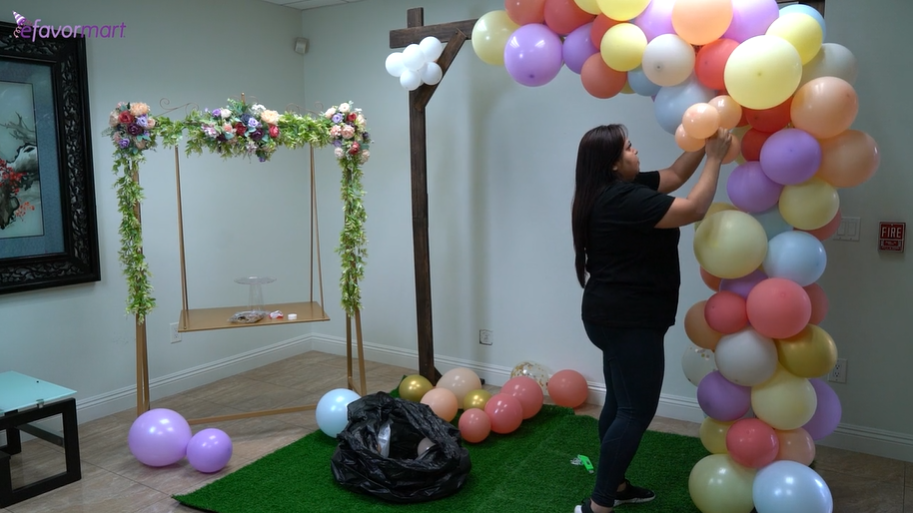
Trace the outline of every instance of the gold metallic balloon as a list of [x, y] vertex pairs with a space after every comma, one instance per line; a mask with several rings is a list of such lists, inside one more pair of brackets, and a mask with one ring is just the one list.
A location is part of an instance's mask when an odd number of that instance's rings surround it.
[[468, 410], [474, 408], [484, 410], [485, 406], [492, 395], [492, 394], [483, 389], [478, 389], [467, 392], [464, 398], [463, 405], [464, 410]]
[[401, 398], [415, 402], [420, 402], [423, 396], [429, 391], [434, 388], [430, 381], [421, 375], [416, 374], [407, 376], [401, 382], [398, 390]]

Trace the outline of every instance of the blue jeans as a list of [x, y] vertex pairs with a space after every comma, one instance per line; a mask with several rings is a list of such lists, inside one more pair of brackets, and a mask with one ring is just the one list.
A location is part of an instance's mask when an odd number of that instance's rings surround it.
[[583, 321], [589, 340], [603, 352], [603, 369], [606, 387], [606, 396], [598, 426], [601, 443], [595, 486], [591, 499], [599, 506], [613, 507], [617, 488], [624, 481], [626, 471], [635, 454], [644, 433], [655, 415], [659, 400], [664, 376], [664, 354], [663, 341], [667, 328], [620, 328], [604, 326]]

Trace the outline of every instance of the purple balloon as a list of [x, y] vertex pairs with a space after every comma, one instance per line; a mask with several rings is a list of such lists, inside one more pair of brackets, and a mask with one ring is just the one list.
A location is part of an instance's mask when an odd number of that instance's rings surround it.
[[674, 0], [652, 0], [645, 10], [634, 19], [633, 23], [640, 28], [646, 36], [648, 42], [661, 35], [668, 34], [676, 34], [672, 22], [672, 12], [674, 4]]
[[185, 456], [187, 447], [193, 433], [187, 421], [179, 414], [173, 410], [160, 408], [150, 410], [140, 415], [133, 423], [128, 434], [128, 446], [133, 455], [141, 462], [149, 466], [158, 467], [170, 465], [178, 462]]
[[599, 51], [592, 41], [591, 36], [591, 30], [593, 22], [584, 25], [576, 29], [566, 36], [563, 45], [563, 59], [568, 68], [575, 73], [580, 74], [583, 66], [588, 58]]
[[528, 24], [520, 27], [512, 33], [505, 46], [504, 57], [504, 64], [508, 73], [514, 80], [522, 85], [535, 87], [545, 85], [557, 76], [563, 64], [562, 47], [561, 38], [544, 24]]
[[738, 166], [732, 173], [727, 182], [727, 193], [732, 204], [742, 211], [749, 213], [756, 213], [765, 211], [777, 204], [784, 186], [771, 180], [764, 172], [759, 162], [750, 161]]
[[728, 380], [718, 371], [712, 371], [703, 378], [698, 385], [697, 394], [698, 403], [705, 414], [714, 419], [721, 421], [733, 421], [741, 418], [749, 411], [751, 388], [733, 383]]
[[787, 185], [803, 183], [812, 177], [820, 166], [822, 158], [822, 150], [819, 142], [809, 133], [799, 129], [791, 128], [780, 130], [772, 135], [764, 142], [760, 154], [760, 165], [766, 176], [776, 183]]
[[733, 16], [728, 29], [721, 37], [734, 40], [740, 43], [755, 36], [764, 35], [772, 23], [778, 19], [780, 14], [776, 0], [732, 0]]
[[226, 466], [232, 455], [232, 442], [228, 435], [219, 429], [207, 428], [194, 435], [189, 442], [186, 451], [189, 464], [195, 469], [204, 473], [217, 472]]
[[746, 299], [753, 288], [762, 281], [769, 277], [761, 270], [756, 270], [751, 273], [740, 278], [732, 279], [722, 279], [720, 283], [720, 291], [727, 291], [732, 292]]
[[822, 380], [818, 378], [811, 378], [809, 381], [815, 390], [817, 398], [817, 405], [816, 410], [809, 422], [802, 426], [809, 434], [816, 441], [830, 435], [836, 428], [842, 416], [842, 409], [839, 398], [830, 386]]

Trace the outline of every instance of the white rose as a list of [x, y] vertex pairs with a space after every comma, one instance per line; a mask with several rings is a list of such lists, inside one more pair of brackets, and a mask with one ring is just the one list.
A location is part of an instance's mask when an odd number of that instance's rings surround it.
[[334, 153], [337, 159], [342, 159], [345, 153], [343, 149], [338, 147], [334, 149]]
[[367, 150], [365, 150], [361, 152], [360, 161], [360, 163], [363, 164], [367, 162], [370, 156], [370, 152]]
[[231, 116], [231, 112], [229, 108], [227, 107], [223, 107], [225, 108], [220, 109], [220, 115], [223, 119], [227, 119]]
[[335, 108], [331, 108], [327, 110], [324, 115], [326, 118], [330, 118], [336, 113], [336, 109]]
[[356, 125], [361, 128], [363, 128], [365, 124], [365, 118], [361, 115], [359, 114], [356, 119]]
[[344, 103], [339, 106], [339, 112], [343, 113], [344, 114], [350, 111], [350, 106], [348, 103]]
[[262, 113], [265, 109], [265, 107], [261, 104], [254, 104], [251, 108], [251, 113], [255, 115], [258, 114]]

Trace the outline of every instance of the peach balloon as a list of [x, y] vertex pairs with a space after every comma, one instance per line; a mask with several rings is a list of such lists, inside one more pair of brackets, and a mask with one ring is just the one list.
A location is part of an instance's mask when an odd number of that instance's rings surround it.
[[847, 130], [855, 119], [858, 112], [858, 96], [852, 85], [844, 80], [834, 77], [822, 77], [813, 80], [800, 87], [795, 93], [790, 112], [792, 123], [796, 128], [806, 131], [818, 139], [825, 139], [834, 137]]
[[704, 269], [702, 268], [699, 269], [700, 275], [703, 281], [710, 289], [714, 291], [718, 291], [721, 283], [721, 278], [712, 275]]
[[685, 130], [684, 126], [680, 124], [676, 130], [674, 137], [677, 144], [682, 150], [690, 152], [699, 150], [705, 146], [705, 139], [691, 137]]
[[502, 386], [501, 392], [515, 397], [520, 401], [523, 411], [523, 419], [525, 420], [533, 417], [540, 411], [544, 400], [544, 395], [538, 384], [531, 378], [524, 376], [519, 376], [510, 379]]
[[709, 328], [723, 334], [732, 334], [742, 330], [747, 326], [748, 320], [746, 301], [742, 296], [730, 291], [721, 291], [711, 296], [706, 302], [704, 310], [705, 319]]
[[687, 135], [697, 139], [705, 139], [715, 134], [720, 127], [720, 115], [716, 108], [707, 103], [696, 103], [685, 110], [682, 119], [682, 125]]
[[842, 188], [855, 187], [867, 181], [878, 169], [880, 162], [880, 155], [878, 147], [875, 141], [869, 134], [856, 130], [847, 130], [831, 138], [821, 140], [822, 160], [817, 175], [835, 187]]
[[500, 434], [507, 434], [512, 432], [519, 428], [523, 419], [522, 405], [516, 397], [503, 393], [498, 393], [493, 396], [485, 406], [484, 411], [490, 419], [491, 431]]
[[690, 44], [699, 46], [708, 44], [718, 39], [726, 32], [733, 18], [732, 0], [676, 0], [672, 10], [672, 24], [677, 34]]
[[828, 239], [836, 233], [841, 223], [842, 217], [839, 208], [833, 219], [823, 226], [819, 228], [811, 230], [801, 230], [807, 232], [814, 236], [819, 240], [823, 241]]
[[472, 408], [465, 411], [461, 416], [458, 422], [458, 426], [462, 439], [470, 443], [478, 443], [484, 441], [489, 435], [491, 431], [491, 422], [488, 416], [483, 410], [476, 408]]
[[471, 391], [481, 389], [482, 385], [481, 381], [477, 374], [470, 369], [462, 367], [457, 367], [444, 373], [438, 381], [436, 387], [450, 390], [456, 397], [458, 404], [462, 404], [467, 393]]
[[716, 109], [720, 116], [719, 127], [727, 129], [733, 129], [738, 126], [742, 118], [743, 108], [733, 99], [727, 95], [722, 95], [712, 98], [708, 103]]
[[548, 393], [556, 405], [575, 408], [585, 403], [588, 395], [588, 386], [586, 380], [579, 372], [569, 369], [565, 369], [559, 371], [550, 377], [547, 385]]
[[505, 0], [505, 9], [510, 19], [520, 26], [535, 23], [540, 24], [545, 22], [545, 0]]
[[425, 393], [420, 402], [429, 406], [436, 415], [447, 422], [452, 421], [455, 417], [458, 410], [458, 402], [456, 397], [452, 391], [444, 388], [435, 388]]
[[686, 314], [684, 322], [685, 333], [688, 337], [696, 346], [714, 351], [723, 334], [711, 328], [706, 321], [705, 312], [706, 300], [701, 300], [696, 303], [690, 308]]
[[807, 431], [802, 428], [797, 428], [793, 430], [774, 430], [779, 441], [779, 449], [776, 460], [785, 460], [796, 461], [805, 465], [810, 465], [814, 459], [816, 454], [816, 447], [814, 441]]
[[821, 286], [816, 283], [814, 283], [805, 287], [804, 288], [810, 299], [812, 306], [812, 311], [809, 323], [817, 325], [821, 323], [826, 318], [829, 308], [829, 301], [825, 292]]

